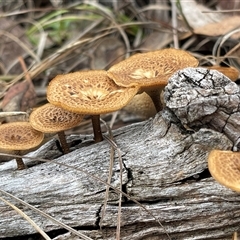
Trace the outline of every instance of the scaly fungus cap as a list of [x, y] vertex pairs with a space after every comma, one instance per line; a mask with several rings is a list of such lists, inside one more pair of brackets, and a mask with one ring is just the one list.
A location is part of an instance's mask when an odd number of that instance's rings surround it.
[[30, 115], [29, 119], [30, 123], [34, 129], [36, 129], [41, 132], [50, 133], [63, 131], [74, 127], [78, 125], [82, 120], [84, 116], [84, 115], [79, 114], [71, 112], [68, 111], [64, 109], [53, 105], [49, 103], [35, 109]]
[[209, 155], [208, 158], [208, 167], [211, 174], [213, 178], [223, 185], [235, 191], [240, 192], [240, 152], [236, 152], [219, 150], [212, 150]]
[[39, 145], [42, 141], [44, 137], [43, 133], [32, 128], [32, 127], [29, 122], [10, 122], [12, 123], [7, 123], [0, 125], [0, 148], [8, 150], [27, 150], [35, 147]]
[[148, 87], [160, 87], [166, 85], [170, 76], [178, 70], [191, 66], [195, 68], [198, 64], [198, 60], [186, 51], [172, 48], [167, 49], [163, 49], [149, 52], [145, 53], [141, 53], [133, 55], [125, 60], [120, 62], [117, 64], [112, 66], [107, 72], [109, 77], [113, 79], [117, 85], [126, 87], [135, 86], [139, 86], [143, 88]]
[[47, 98], [49, 102], [55, 105], [68, 110], [74, 112], [82, 114], [97, 115], [115, 111], [120, 109], [126, 105], [134, 96], [138, 92], [139, 88], [137, 87], [122, 87], [115, 84], [113, 80], [109, 78], [104, 70], [90, 70], [88, 71], [83, 71], [75, 72], [63, 75], [59, 75], [54, 78], [50, 83], [47, 89]]

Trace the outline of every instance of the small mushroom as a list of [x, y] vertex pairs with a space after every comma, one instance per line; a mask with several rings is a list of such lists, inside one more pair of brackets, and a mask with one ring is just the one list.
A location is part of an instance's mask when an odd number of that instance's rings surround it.
[[213, 178], [219, 182], [221, 184], [235, 191], [240, 192], [240, 152], [227, 151], [219, 150], [213, 150], [209, 153], [208, 158], [208, 167], [211, 174]]
[[[12, 123], [7, 123], [0, 125], [0, 148], [6, 150], [10, 150], [15, 152], [18, 156], [21, 152], [21, 150], [28, 150], [37, 146], [41, 143], [44, 137], [43, 133], [38, 131], [33, 128], [32, 127], [29, 122], [10, 122]], [[21, 170], [26, 168], [22, 158], [16, 158], [17, 166], [18, 169]]]
[[71, 112], [68, 111], [62, 108], [56, 106], [49, 103], [48, 103], [44, 105], [33, 110], [33, 111], [30, 115], [29, 120], [32, 127], [37, 130], [46, 133], [57, 133], [64, 153], [65, 154], [70, 152], [66, 139], [64, 131], [74, 127], [78, 125], [82, 120], [84, 116], [84, 115]]
[[91, 70], [87, 71], [82, 71], [56, 76], [50, 83], [47, 89], [47, 100], [54, 105], [75, 113], [87, 115], [91, 115], [94, 133], [94, 138], [95, 142], [99, 142], [103, 140], [100, 124], [100, 115], [118, 110], [125, 106], [134, 96], [138, 92], [139, 88], [137, 87], [122, 87], [115, 84], [113, 80], [108, 77], [106, 71], [102, 70]]
[[125, 87], [136, 86], [140, 87], [140, 92], [145, 91], [151, 97], [157, 111], [162, 110], [162, 105], [160, 99], [160, 93], [167, 84], [170, 76], [178, 70], [188, 67], [196, 67], [199, 61], [186, 51], [172, 48], [167, 49], [163, 49], [145, 53], [136, 54], [119, 63], [112, 66], [107, 72], [108, 76], [114, 80], [117, 85]]
[[239, 77], [239, 72], [236, 68], [232, 67], [227, 67], [216, 65], [212, 65], [214, 66], [210, 66], [206, 67], [206, 68], [219, 71], [220, 72], [226, 76], [233, 81], [236, 81]]

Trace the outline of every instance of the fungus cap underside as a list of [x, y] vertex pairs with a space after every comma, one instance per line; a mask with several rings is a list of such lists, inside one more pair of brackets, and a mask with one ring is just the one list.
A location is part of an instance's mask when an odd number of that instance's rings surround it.
[[163, 49], [145, 53], [140, 53], [133, 55], [125, 60], [118, 63], [111, 67], [107, 72], [109, 77], [113, 79], [118, 85], [127, 87], [132, 86], [151, 87], [166, 86], [168, 79], [172, 74], [178, 70], [188, 67], [198, 67], [198, 60], [186, 51], [172, 48], [168, 49]]
[[35, 109], [30, 115], [29, 120], [33, 128], [46, 133], [50, 133], [63, 131], [72, 128], [76, 126], [81, 122], [84, 117], [84, 115], [71, 112], [68, 111], [64, 109], [53, 105], [49, 103]]
[[10, 123], [6, 123], [1, 125], [0, 128], [0, 148], [10, 150], [25, 150], [33, 148], [39, 145], [42, 141], [44, 137], [43, 133], [32, 128], [32, 127], [29, 122], [12, 122]]
[[208, 164], [209, 170], [213, 178], [223, 185], [235, 191], [240, 192], [240, 152], [236, 152], [219, 150], [212, 150], [209, 155], [208, 158]]
[[126, 105], [134, 96], [138, 92], [139, 88], [137, 87], [131, 87], [127, 88], [116, 85], [113, 80], [109, 78], [104, 70], [91, 70], [89, 71], [83, 71], [71, 73], [63, 75], [59, 75], [54, 78], [50, 83], [47, 89], [47, 98], [49, 102], [55, 105], [76, 113], [84, 114], [97, 115], [115, 111], [120, 109]]

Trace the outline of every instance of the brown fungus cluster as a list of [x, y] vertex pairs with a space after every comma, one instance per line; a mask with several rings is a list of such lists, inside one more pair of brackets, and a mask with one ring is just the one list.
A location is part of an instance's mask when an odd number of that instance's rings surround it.
[[[63, 149], [63, 153], [68, 153], [69, 149], [65, 138], [64, 131], [77, 125], [82, 121], [84, 115], [91, 115], [95, 142], [99, 142], [103, 140], [100, 123], [100, 115], [118, 110], [126, 106], [137, 93], [145, 92], [149, 94], [153, 100], [157, 110], [161, 110], [161, 105], [159, 95], [160, 90], [166, 85], [169, 77], [176, 71], [188, 66], [197, 66], [198, 62], [195, 58], [185, 51], [174, 49], [165, 49], [147, 53], [137, 54], [111, 67], [108, 71], [98, 70], [80, 71], [56, 76], [50, 83], [47, 89], [47, 98], [50, 103], [35, 109], [30, 116], [30, 123], [26, 129], [22, 131], [26, 134], [29, 128], [34, 129], [43, 137], [42, 132], [46, 133], [57, 132]], [[8, 134], [12, 140], [21, 139], [20, 135], [15, 135], [17, 131], [13, 130], [13, 132]], [[10, 143], [14, 146], [14, 150], [21, 150], [17, 143]], [[24, 168], [23, 163], [20, 164], [20, 160], [17, 160], [18, 164], [18, 168]], [[28, 134], [32, 139], [31, 143], [35, 142], [29, 132]], [[9, 126], [4, 124], [6, 129]], [[28, 144], [24, 144], [26, 148]]]
[[[81, 71], [59, 75], [52, 79], [47, 89], [47, 99], [49, 103], [35, 109], [31, 114], [29, 120], [30, 123], [24, 123], [20, 128], [20, 123], [4, 124], [0, 127], [0, 134], [1, 148], [16, 150], [21, 150], [31, 148], [37, 146], [43, 139], [43, 133], [58, 133], [58, 134], [64, 153], [68, 153], [69, 149], [65, 138], [64, 131], [78, 125], [83, 119], [85, 115], [91, 115], [95, 142], [99, 142], [103, 140], [100, 123], [100, 115], [118, 110], [124, 107], [138, 94], [145, 92], [150, 96], [157, 112], [162, 109], [162, 104], [160, 100], [160, 94], [162, 90], [167, 84], [170, 77], [177, 71], [189, 67], [198, 67], [198, 60], [186, 51], [172, 48], [168, 48], [145, 53], [136, 54], [114, 65], [106, 71], [102, 70], [95, 70]], [[219, 157], [218, 152], [214, 152], [209, 155], [209, 168], [211, 173], [217, 180], [219, 171], [224, 174], [220, 177], [226, 186], [230, 186], [229, 176], [224, 171], [223, 157]], [[222, 71], [234, 81], [238, 78], [239, 72], [233, 68], [222, 68], [214, 66], [215, 69]], [[234, 175], [235, 182], [239, 182], [236, 171], [238, 160], [236, 160], [236, 155], [230, 154], [227, 157], [232, 159], [232, 166], [236, 166], [234, 170], [230, 175]], [[21, 159], [17, 159], [18, 168], [21, 169], [25, 168], [24, 164]], [[239, 186], [233, 189], [238, 191]], [[142, 106], [147, 105], [142, 102]]]

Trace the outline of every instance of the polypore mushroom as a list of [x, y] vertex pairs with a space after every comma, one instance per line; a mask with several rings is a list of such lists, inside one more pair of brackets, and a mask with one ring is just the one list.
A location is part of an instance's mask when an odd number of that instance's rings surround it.
[[[15, 154], [19, 155], [21, 150], [28, 150], [37, 146], [41, 143], [44, 137], [44, 135], [42, 132], [38, 131], [33, 128], [32, 127], [29, 122], [10, 122], [12, 123], [7, 123], [0, 125], [0, 148], [6, 150], [10, 150], [15, 152]], [[25, 168], [26, 168], [22, 158], [17, 157], [16, 160], [18, 169], [21, 170]]]
[[81, 114], [91, 115], [94, 133], [95, 142], [99, 142], [103, 140], [100, 124], [100, 114], [112, 112], [120, 109], [126, 105], [134, 96], [138, 92], [139, 88], [137, 87], [122, 87], [115, 84], [113, 80], [108, 77], [106, 71], [102, 70], [91, 70], [87, 71], [82, 71], [56, 76], [50, 83], [47, 89], [47, 99], [52, 104], [65, 109], [69, 111]]
[[220, 72], [226, 76], [233, 81], [236, 81], [239, 77], [239, 72], [236, 68], [232, 67], [227, 67], [216, 65], [212, 65], [214, 66], [210, 66], [206, 67], [206, 68], [219, 71]]
[[211, 174], [213, 178], [219, 182], [221, 184], [235, 191], [240, 192], [240, 152], [227, 151], [219, 150], [212, 150], [208, 156], [208, 167]]
[[140, 87], [140, 92], [145, 91], [151, 97], [157, 111], [159, 111], [163, 108], [160, 99], [160, 93], [165, 86], [167, 85], [169, 77], [178, 70], [191, 66], [195, 68], [198, 64], [198, 60], [186, 51], [177, 49], [170, 48], [144, 53], [136, 54], [119, 63], [112, 66], [107, 72], [108, 76], [114, 80], [117, 85], [125, 87], [136, 86]]
[[78, 125], [82, 120], [84, 116], [84, 115], [71, 112], [68, 111], [62, 108], [56, 106], [49, 103], [48, 103], [44, 105], [33, 110], [33, 111], [30, 115], [29, 120], [32, 127], [37, 130], [46, 133], [57, 133], [64, 153], [65, 154], [69, 152], [69, 148], [66, 139], [64, 131], [68, 129], [72, 128]]

